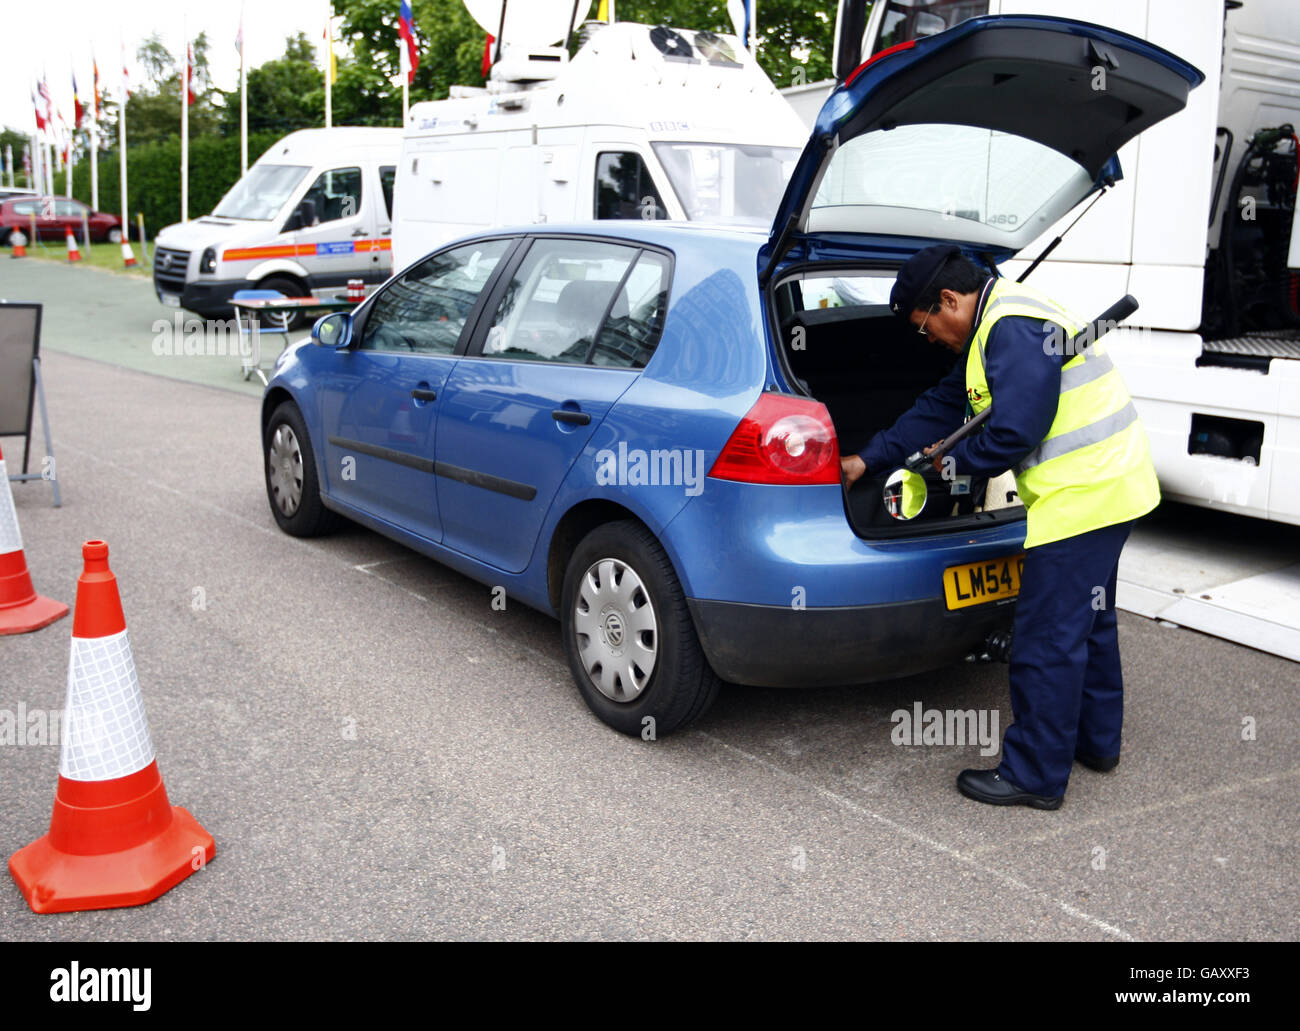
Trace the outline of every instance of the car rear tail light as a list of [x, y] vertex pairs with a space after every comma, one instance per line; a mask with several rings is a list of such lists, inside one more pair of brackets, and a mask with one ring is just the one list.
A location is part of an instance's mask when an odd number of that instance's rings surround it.
[[821, 403], [787, 395], [764, 393], [737, 426], [708, 474], [715, 478], [755, 483], [803, 485], [841, 483], [837, 437], [827, 409]]

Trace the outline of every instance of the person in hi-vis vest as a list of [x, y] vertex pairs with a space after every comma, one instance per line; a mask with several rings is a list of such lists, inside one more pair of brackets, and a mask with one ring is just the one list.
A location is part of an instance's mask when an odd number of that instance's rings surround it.
[[1072, 358], [1060, 346], [1086, 324], [1040, 291], [990, 274], [964, 257], [955, 245], [937, 245], [918, 252], [901, 267], [891, 294], [891, 310], [928, 339], [963, 355], [949, 375], [922, 396], [888, 429], [876, 434], [859, 454], [841, 457], [842, 472], [849, 486], [864, 474], [887, 474], [920, 449], [929, 450], [971, 415], [997, 402], [984, 427], [951, 448], [948, 474], [994, 478], [1010, 468], [1026, 510], [1026, 550], [1010, 655], [1010, 694], [1014, 721], [1004, 735], [1001, 762], [995, 769], [962, 771], [956, 785], [965, 796], [991, 804], [1023, 804], [1050, 810], [1060, 807], [1074, 760], [1103, 773], [1119, 761], [1122, 715], [1122, 681], [1115, 598], [1118, 559], [1135, 520], [1156, 507], [1161, 497], [1146, 435], [1122, 378], [1099, 341]]

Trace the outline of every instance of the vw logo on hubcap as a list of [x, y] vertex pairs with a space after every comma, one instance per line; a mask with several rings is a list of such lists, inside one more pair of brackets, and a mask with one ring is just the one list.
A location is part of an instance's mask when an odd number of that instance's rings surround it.
[[620, 614], [616, 611], [611, 611], [605, 616], [603, 627], [606, 640], [610, 647], [617, 648], [622, 645], [624, 636], [624, 623]]

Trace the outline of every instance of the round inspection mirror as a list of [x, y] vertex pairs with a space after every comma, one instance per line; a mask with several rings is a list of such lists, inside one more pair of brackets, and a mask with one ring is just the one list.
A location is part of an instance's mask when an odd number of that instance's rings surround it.
[[920, 474], [906, 469], [900, 468], [889, 475], [883, 489], [883, 499], [885, 507], [889, 514], [896, 519], [904, 521], [910, 520], [919, 515], [926, 503], [928, 491], [924, 478]]

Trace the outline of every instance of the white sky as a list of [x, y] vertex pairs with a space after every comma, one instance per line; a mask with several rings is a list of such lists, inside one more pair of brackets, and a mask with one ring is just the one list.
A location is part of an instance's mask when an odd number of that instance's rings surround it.
[[[212, 84], [228, 91], [238, 84], [238, 53], [235, 46], [241, 8], [239, 0], [57, 0], [6, 0], [0, 30], [6, 43], [6, 55], [0, 63], [0, 124], [24, 132], [34, 132], [35, 124], [29, 93], [44, 70], [54, 102], [69, 123], [72, 116], [72, 76], [74, 72], [83, 104], [89, 105], [92, 91], [92, 50], [99, 64], [101, 87], [116, 92], [120, 87], [121, 42], [126, 44], [128, 69], [133, 83], [138, 86], [145, 78], [134, 56], [139, 44], [156, 29], [175, 58], [183, 54], [185, 39], [207, 31]], [[327, 0], [252, 0], [244, 9], [245, 58], [250, 68], [283, 54], [285, 37], [301, 30], [312, 41], [322, 41]]]

